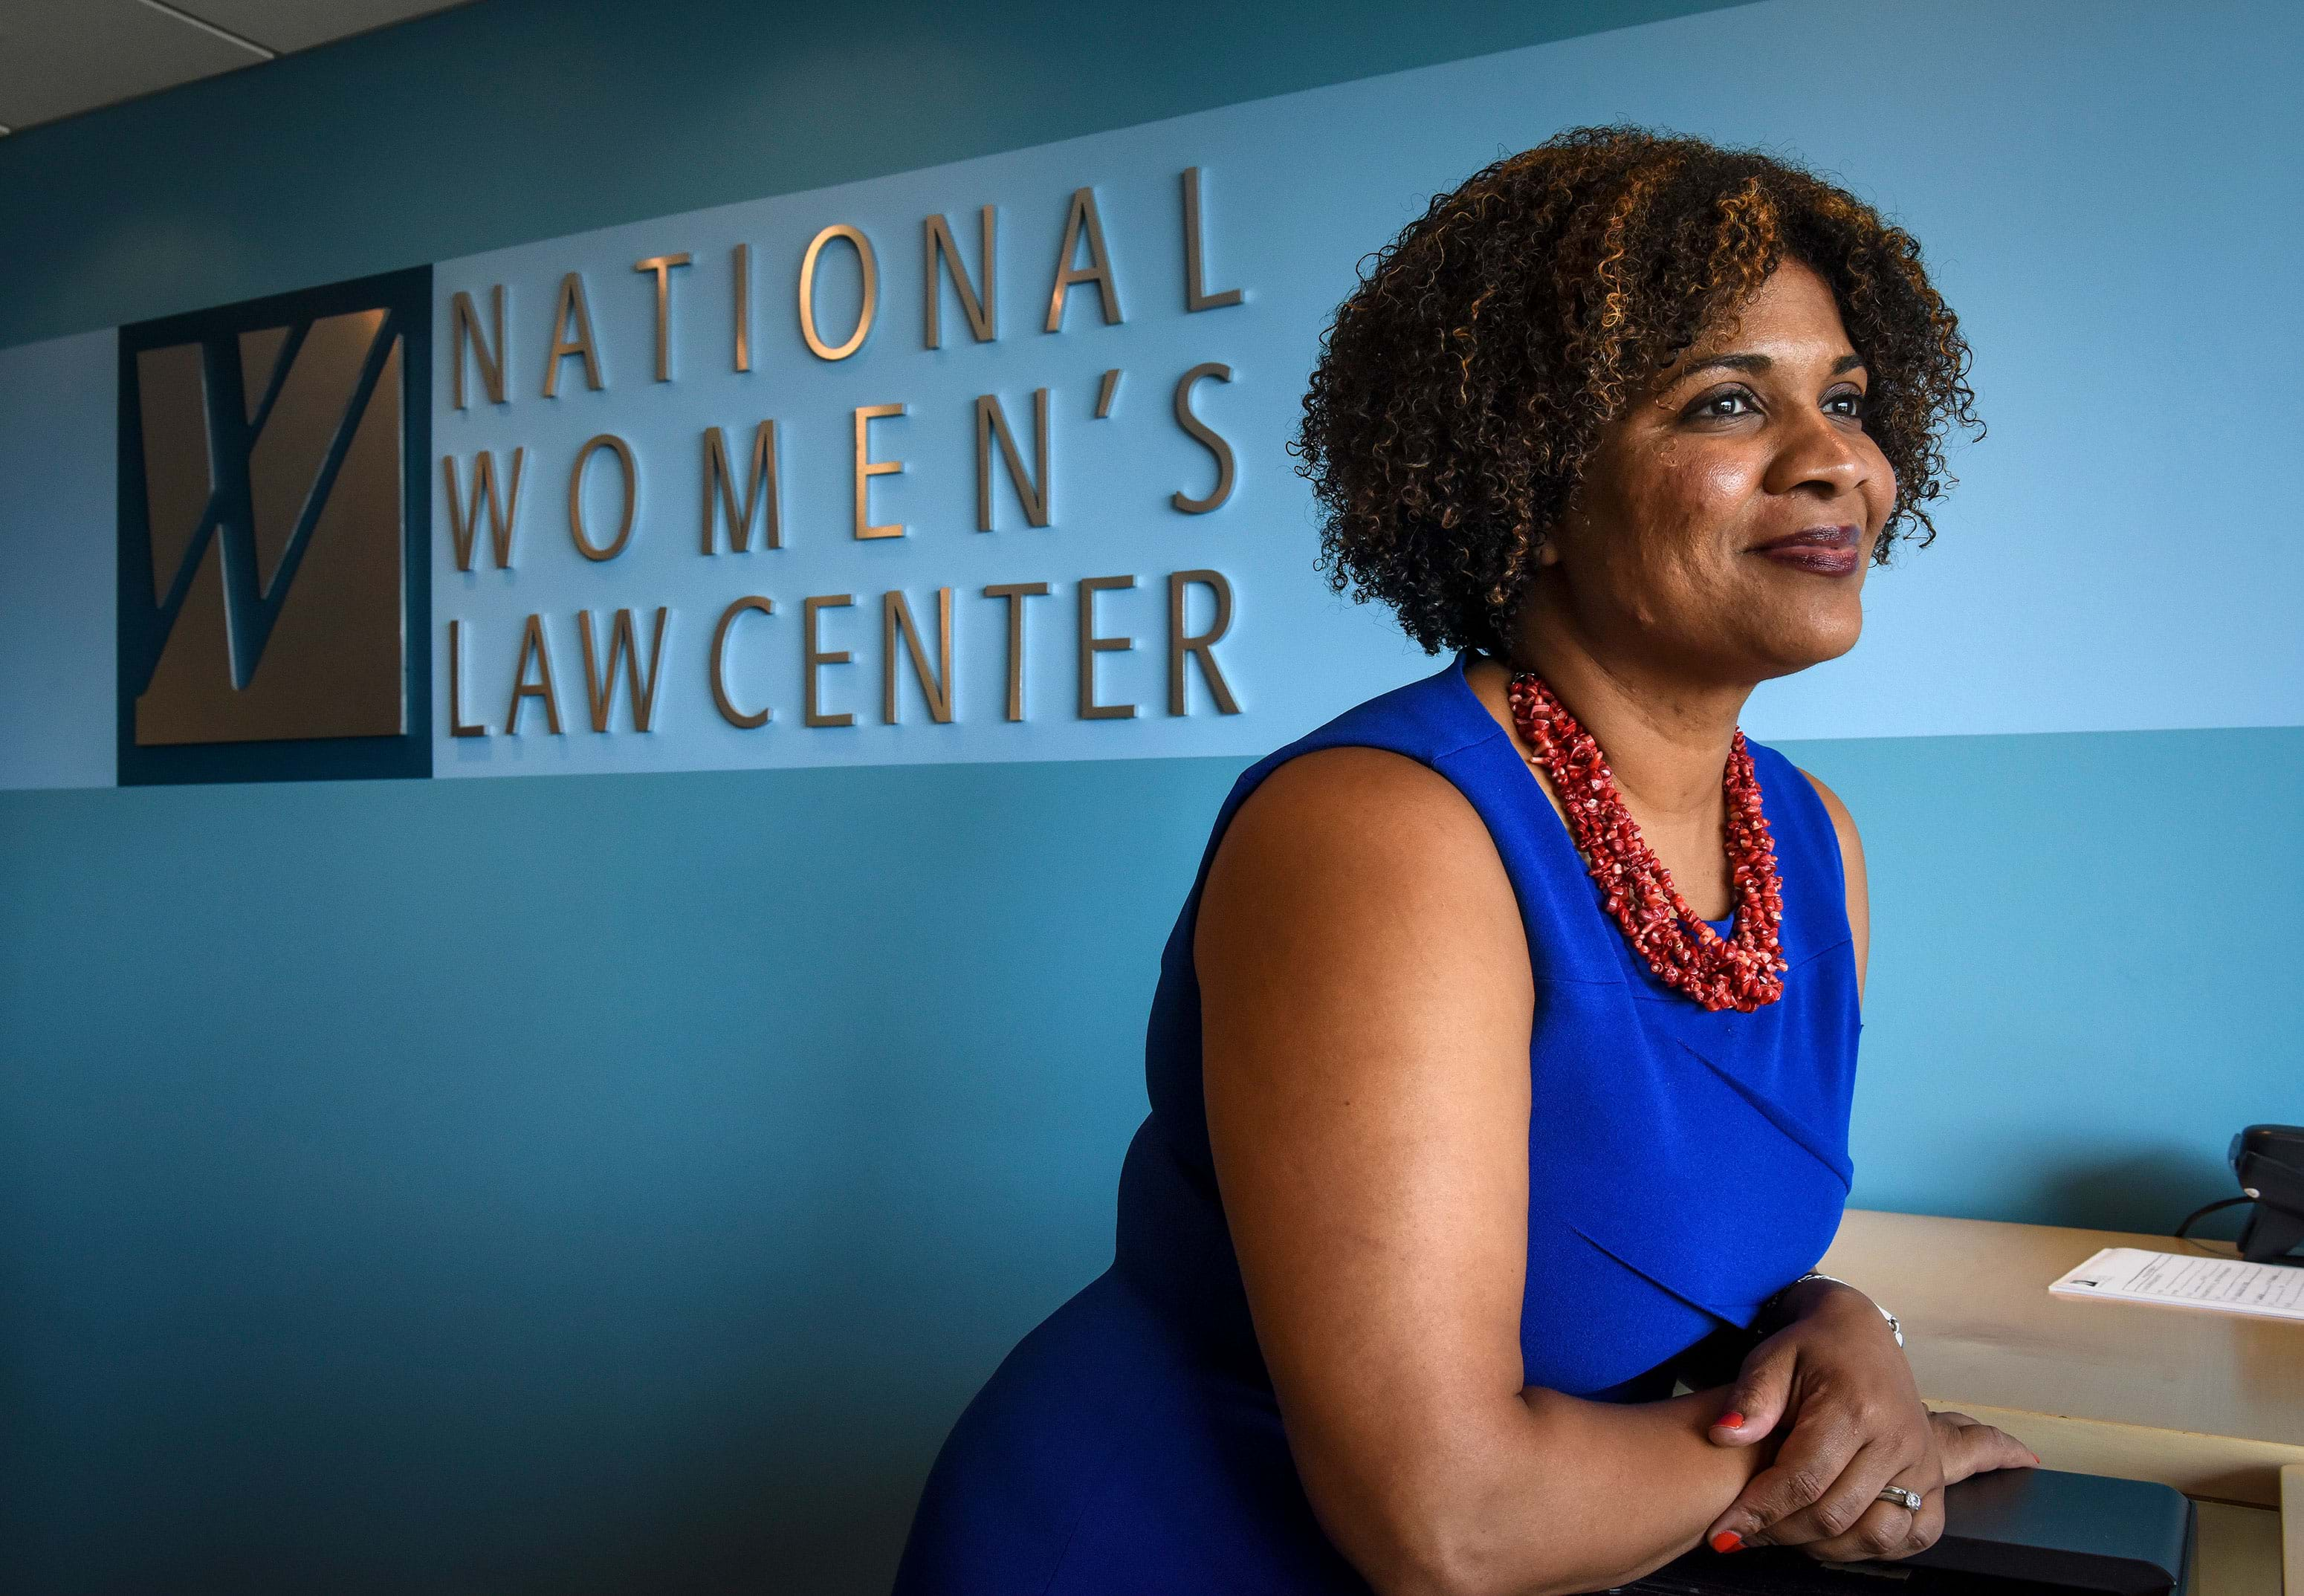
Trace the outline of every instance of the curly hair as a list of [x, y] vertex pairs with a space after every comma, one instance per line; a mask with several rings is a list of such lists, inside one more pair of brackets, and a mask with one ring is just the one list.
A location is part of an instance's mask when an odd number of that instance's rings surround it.
[[1720, 318], [1735, 314], [1787, 256], [1822, 276], [1870, 376], [1865, 426], [1896, 473], [1897, 494], [1874, 559], [1886, 564], [1893, 544], [1934, 538], [1927, 505], [1952, 485], [1943, 447], [1951, 421], [1982, 432], [1966, 378], [1971, 356], [1952, 313], [1927, 278], [1917, 241], [1853, 196], [1780, 157], [1633, 126], [1576, 127], [1476, 173], [1362, 263], [1360, 282], [1325, 334], [1292, 452], [1321, 510], [1321, 569], [1334, 591], [1387, 603], [1426, 653], [1469, 646], [1503, 654], [1546, 532], [1568, 509], [1601, 432]]

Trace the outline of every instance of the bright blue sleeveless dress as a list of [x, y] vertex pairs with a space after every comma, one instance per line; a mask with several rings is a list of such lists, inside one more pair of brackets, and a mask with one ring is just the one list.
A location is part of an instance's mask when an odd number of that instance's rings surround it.
[[1849, 1186], [1848, 1119], [1860, 1020], [1841, 857], [1832, 822], [1808, 781], [1775, 750], [1750, 744], [1783, 883], [1784, 995], [1753, 1013], [1709, 1012], [1658, 983], [1610, 918], [1565, 829], [1509, 735], [1470, 689], [1461, 652], [1442, 671], [1361, 704], [1249, 767], [1221, 806], [1192, 887], [1165, 947], [1146, 1040], [1150, 1111], [1124, 1158], [1114, 1265], [1024, 1338], [961, 1415], [930, 1474], [896, 1580], [896, 1596], [1156, 1596], [1368, 1591], [1317, 1527], [1295, 1472], [1255, 1337], [1214, 1178], [1200, 1081], [1200, 1002], [1190, 949], [1201, 889], [1226, 824], [1257, 784], [1288, 758], [1335, 745], [1370, 745], [1413, 757], [1448, 777], [1482, 815], [1504, 863], [1523, 917], [1534, 979], [1528, 1263], [1520, 1325], [1525, 1383], [1608, 1400], [1651, 1400], [1671, 1394], [1673, 1361], [1727, 1326], [1749, 1326], [1765, 1298], [1816, 1264], [1834, 1236]]

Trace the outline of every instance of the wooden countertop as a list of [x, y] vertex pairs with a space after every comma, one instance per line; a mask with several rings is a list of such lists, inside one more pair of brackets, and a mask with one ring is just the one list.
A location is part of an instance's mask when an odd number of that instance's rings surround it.
[[2161, 1481], [2206, 1500], [2277, 1508], [2283, 1466], [2304, 1470], [2304, 1323], [2184, 1309], [2052, 1297], [2046, 1286], [2105, 1246], [2233, 1255], [2230, 1245], [2177, 1241], [2168, 1237], [1851, 1210], [1820, 1269], [1854, 1283], [1900, 1315], [1916, 1377], [1930, 1406], [1952, 1407], [2009, 1430], [2054, 1467]]

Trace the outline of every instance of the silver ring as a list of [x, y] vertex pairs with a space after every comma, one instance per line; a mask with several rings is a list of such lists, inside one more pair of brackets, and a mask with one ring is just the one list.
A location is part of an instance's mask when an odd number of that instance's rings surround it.
[[1878, 1500], [1893, 1503], [1916, 1514], [1923, 1507], [1923, 1498], [1919, 1493], [1893, 1484], [1884, 1488], [1878, 1494]]

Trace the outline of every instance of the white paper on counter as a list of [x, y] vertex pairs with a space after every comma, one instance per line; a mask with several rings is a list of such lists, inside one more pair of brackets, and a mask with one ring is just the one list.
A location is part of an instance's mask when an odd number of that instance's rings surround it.
[[2165, 1254], [2132, 1248], [2105, 1248], [2048, 1287], [2053, 1295], [2186, 1307], [2304, 1322], [2304, 1268], [2181, 1254]]

